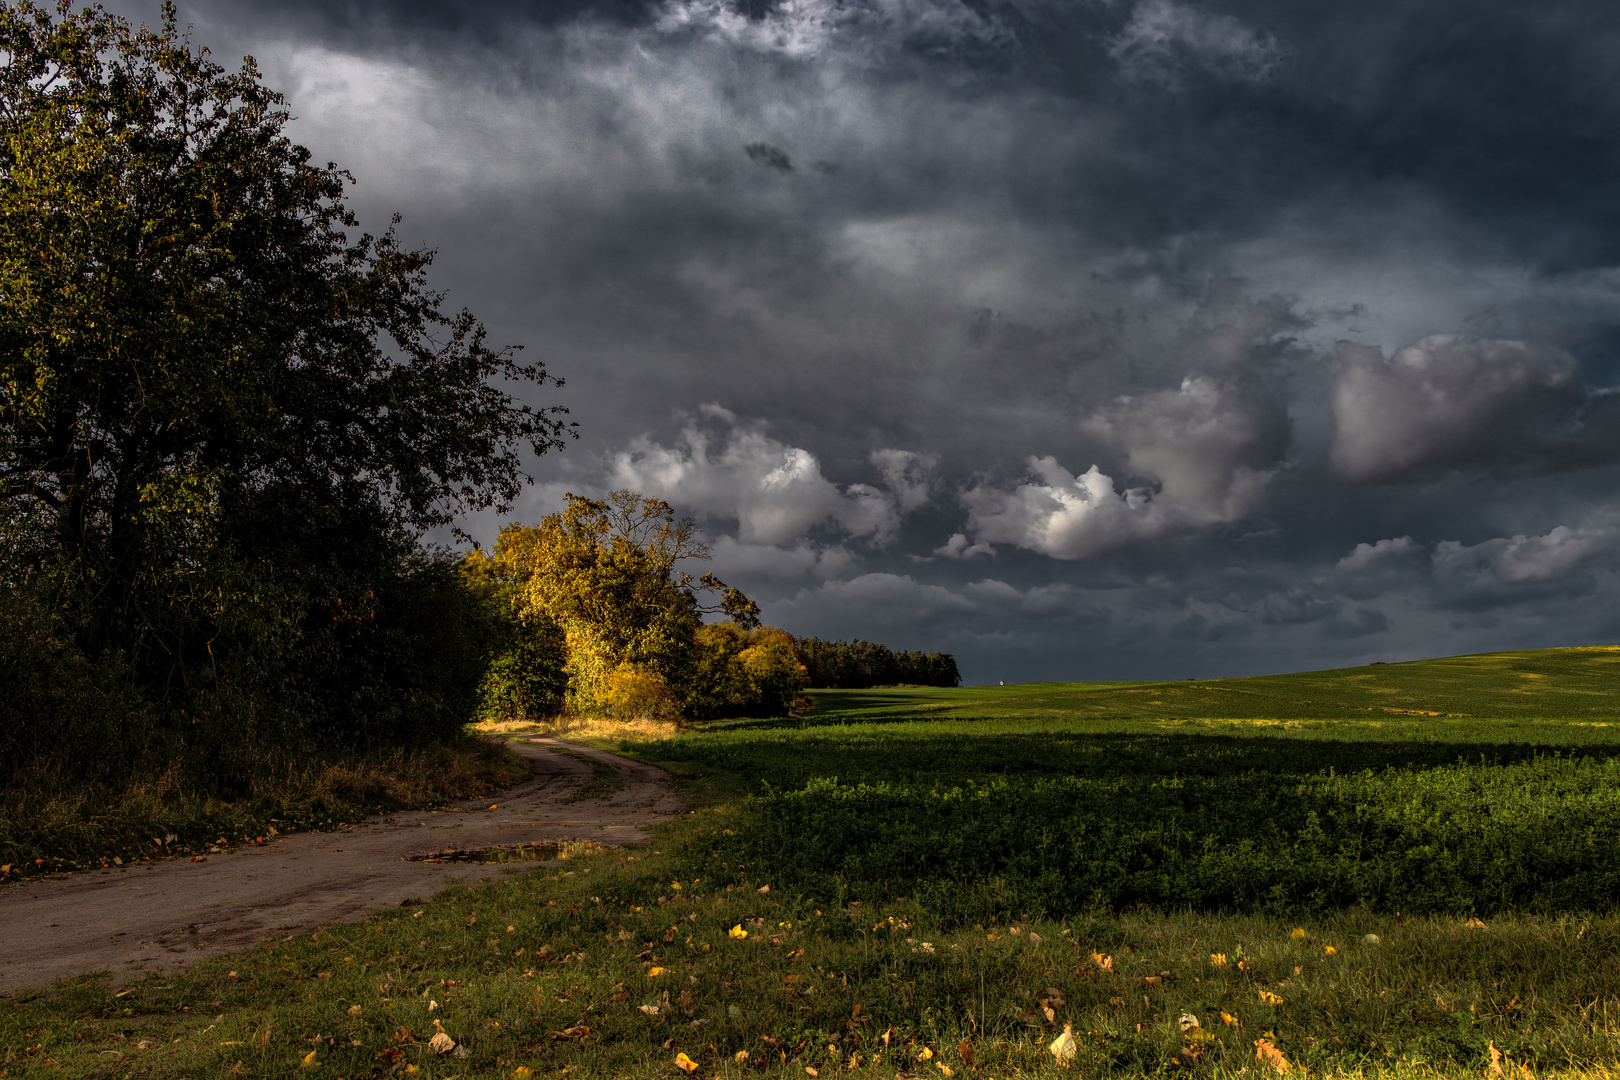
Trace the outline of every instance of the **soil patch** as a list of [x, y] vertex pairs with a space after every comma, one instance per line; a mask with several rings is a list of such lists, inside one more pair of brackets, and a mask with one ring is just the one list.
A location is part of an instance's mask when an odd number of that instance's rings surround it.
[[[265, 845], [229, 849], [195, 861], [177, 859], [35, 879], [0, 888], [0, 920], [10, 929], [0, 964], [0, 995], [92, 972], [110, 972], [117, 985], [148, 972], [172, 970], [208, 956], [337, 922], [354, 921], [382, 908], [428, 897], [449, 884], [488, 881], [503, 860], [517, 867], [560, 856], [581, 843], [613, 846], [645, 840], [649, 822], [688, 812], [661, 769], [552, 738], [512, 744], [534, 766], [535, 777], [492, 798], [461, 803], [439, 811], [401, 812], [335, 831], [284, 835]], [[623, 785], [605, 791], [602, 770], [615, 770]], [[573, 798], [582, 788], [601, 792], [598, 798]]]

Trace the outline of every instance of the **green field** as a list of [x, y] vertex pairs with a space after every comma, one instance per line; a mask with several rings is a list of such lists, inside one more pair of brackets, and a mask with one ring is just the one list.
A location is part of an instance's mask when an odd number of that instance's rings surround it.
[[1574, 649], [1511, 653], [1291, 675], [1179, 683], [1042, 684], [1008, 687], [817, 692], [817, 710], [798, 719], [736, 723], [629, 750], [721, 785], [732, 794], [730, 827], [692, 838], [692, 858], [767, 876], [818, 896], [911, 897], [944, 918], [966, 922], [1137, 907], [1294, 912], [1343, 908], [1484, 915], [1509, 910], [1606, 911], [1620, 898], [1620, 725], [1620, 649]]
[[[1620, 815], [1619, 650], [1557, 650], [1216, 682], [817, 692], [817, 710], [793, 720], [732, 722], [624, 749], [670, 765], [699, 807], [640, 849], [590, 853], [563, 867], [502, 867], [486, 885], [147, 980], [122, 995], [98, 979], [75, 980], [0, 1007], [0, 1076], [521, 1078], [723, 1077], [998, 1078], [1226, 1076], [1612, 1078], [1620, 1064]], [[595, 775], [576, 793], [582, 801], [612, 793], [613, 778]], [[1067, 1028], [1076, 1042], [1063, 1062], [1049, 1049]], [[427, 1040], [443, 1031], [456, 1049], [437, 1054]]]

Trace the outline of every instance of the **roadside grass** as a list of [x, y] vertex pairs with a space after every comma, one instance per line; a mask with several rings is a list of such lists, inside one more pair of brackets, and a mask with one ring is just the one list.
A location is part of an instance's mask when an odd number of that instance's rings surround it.
[[[1351, 910], [1302, 919], [1181, 912], [1091, 913], [1068, 920], [1034, 918], [948, 929], [912, 902], [869, 904], [760, 888], [761, 878], [684, 877], [679, 857], [642, 850], [602, 851], [474, 888], [453, 887], [432, 900], [136, 983], [122, 994], [99, 979], [81, 979], [19, 998], [0, 1012], [0, 1067], [8, 1075], [484, 1078], [678, 1076], [681, 1053], [705, 1076], [1106, 1076], [1271, 1074], [1256, 1056], [1259, 1040], [1294, 1067], [1325, 1076], [1490, 1076], [1493, 1049], [1506, 1076], [1601, 1076], [1620, 1066], [1620, 918], [1509, 915], [1479, 927], [1453, 917], [1407, 918]], [[1048, 1048], [1068, 1025], [1077, 1045], [1064, 1070]], [[703, 824], [689, 818], [666, 828], [659, 850]], [[429, 1041], [442, 1030], [458, 1048], [437, 1054]]]
[[561, 716], [535, 721], [479, 721], [472, 729], [480, 733], [508, 736], [534, 735], [561, 738], [594, 746], [608, 746], [626, 739], [640, 741], [672, 737], [690, 729], [687, 725], [671, 720], [654, 718], [621, 719], [575, 716]]
[[81, 788], [65, 791], [46, 783], [33, 785], [26, 780], [0, 794], [0, 853], [0, 883], [27, 874], [50, 873], [191, 854], [215, 844], [248, 843], [283, 832], [334, 827], [380, 812], [427, 807], [484, 795], [510, 786], [530, 776], [528, 763], [503, 745], [472, 737], [412, 750], [398, 749], [304, 761], [261, 771], [247, 779], [239, 796], [231, 799], [201, 794], [182, 777], [171, 773], [115, 791]]

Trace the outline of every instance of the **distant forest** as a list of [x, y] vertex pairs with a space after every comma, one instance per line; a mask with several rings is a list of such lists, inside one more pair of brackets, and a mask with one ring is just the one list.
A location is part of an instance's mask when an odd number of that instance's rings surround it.
[[885, 645], [863, 640], [831, 641], [810, 637], [795, 640], [792, 647], [808, 674], [810, 688], [866, 688], [875, 686], [905, 684], [935, 687], [956, 687], [961, 681], [954, 657], [947, 653], [925, 653], [917, 651], [894, 652]]

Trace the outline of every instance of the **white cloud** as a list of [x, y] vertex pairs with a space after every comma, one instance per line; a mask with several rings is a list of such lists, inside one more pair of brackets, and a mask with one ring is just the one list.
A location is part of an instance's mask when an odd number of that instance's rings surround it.
[[1282, 58], [1282, 51], [1270, 34], [1256, 31], [1230, 15], [1207, 13], [1173, 0], [1141, 0], [1133, 10], [1130, 21], [1112, 41], [1109, 53], [1127, 77], [1174, 84], [1183, 66], [1194, 65], [1226, 78], [1253, 81], [1268, 77]]
[[634, 440], [628, 449], [610, 455], [607, 472], [611, 485], [654, 495], [701, 515], [738, 521], [737, 539], [744, 544], [801, 546], [813, 531], [831, 529], [881, 545], [893, 538], [905, 503], [916, 498], [917, 471], [928, 459], [889, 450], [885, 461], [904, 486], [896, 493], [857, 482], [841, 487], [824, 477], [816, 455], [772, 438], [758, 425], [747, 424], [718, 404], [703, 407], [700, 418], [687, 422], [675, 444], [667, 447], [644, 435]]
[[1351, 553], [1338, 561], [1335, 568], [1342, 572], [1357, 573], [1380, 570], [1393, 565], [1407, 564], [1414, 558], [1427, 556], [1426, 550], [1408, 535], [1396, 538], [1382, 539], [1372, 544], [1358, 543]]
[[1574, 529], [1560, 524], [1545, 535], [1501, 537], [1470, 546], [1454, 541], [1442, 541], [1436, 545], [1433, 558], [1435, 573], [1440, 579], [1458, 583], [1478, 583], [1482, 581], [1505, 583], [1543, 582], [1562, 577], [1587, 563], [1600, 552], [1613, 550], [1617, 532], [1612, 527], [1586, 526]]
[[963, 533], [954, 533], [944, 546], [934, 549], [933, 554], [952, 559], [967, 559], [979, 555], [994, 556], [994, 546], [984, 542], [971, 543]]
[[731, 47], [798, 58], [822, 57], [834, 43], [872, 51], [920, 37], [935, 42], [993, 42], [1009, 40], [1009, 33], [998, 20], [959, 0], [781, 0], [762, 14], [750, 15], [738, 10], [737, 0], [666, 0], [654, 27], [663, 34], [696, 33]]
[[1191, 375], [1175, 389], [1121, 398], [1092, 414], [1081, 428], [1121, 450], [1132, 478], [1145, 478], [1154, 486], [1120, 487], [1096, 465], [1075, 477], [1050, 456], [1029, 458], [1032, 479], [1010, 491], [982, 484], [960, 494], [968, 510], [973, 549], [954, 539], [935, 553], [960, 558], [990, 544], [1008, 543], [1064, 560], [1094, 556], [1127, 543], [1176, 531], [1239, 519], [1255, 508], [1275, 470], [1258, 467], [1260, 461], [1281, 449], [1265, 404], [1208, 375]]
[[1068, 561], [1096, 555], [1134, 539], [1158, 535], [1173, 526], [1172, 516], [1143, 489], [1116, 492], [1113, 480], [1094, 466], [1076, 478], [1050, 456], [1028, 459], [1032, 479], [1009, 492], [984, 485], [961, 492], [961, 500], [969, 511], [969, 529], [978, 545], [1006, 543]]
[[1341, 369], [1331, 395], [1336, 431], [1330, 454], [1334, 469], [1354, 481], [1377, 480], [1416, 466], [1445, 464], [1484, 441], [1521, 435], [1526, 399], [1573, 383], [1576, 363], [1566, 353], [1517, 341], [1486, 340], [1455, 335], [1431, 335], [1403, 348], [1386, 362], [1377, 350], [1349, 345], [1340, 347]]

